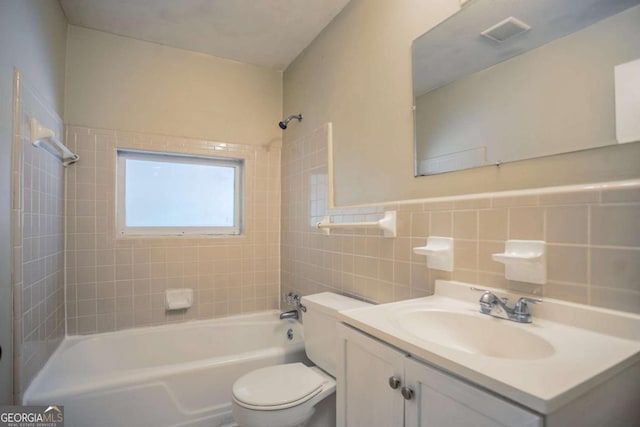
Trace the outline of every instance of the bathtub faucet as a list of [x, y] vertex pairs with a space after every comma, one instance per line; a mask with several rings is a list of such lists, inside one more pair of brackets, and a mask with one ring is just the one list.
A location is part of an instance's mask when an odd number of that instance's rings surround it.
[[294, 309], [286, 312], [282, 312], [279, 317], [281, 320], [284, 319], [299, 319], [299, 315], [298, 310]]
[[301, 301], [301, 297], [298, 295], [291, 292], [288, 293], [288, 294], [283, 297], [283, 303], [284, 301], [287, 305], [292, 306], [299, 310], [303, 312], [306, 312], [306, 306], [303, 305]]

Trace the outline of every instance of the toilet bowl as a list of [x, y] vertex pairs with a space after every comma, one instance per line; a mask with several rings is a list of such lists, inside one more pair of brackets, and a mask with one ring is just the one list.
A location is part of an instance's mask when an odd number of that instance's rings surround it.
[[301, 363], [292, 363], [272, 366], [255, 370], [244, 375], [234, 382], [232, 392], [232, 412], [234, 420], [242, 427], [289, 427], [308, 426], [316, 421], [322, 425], [335, 425], [335, 368], [337, 353], [336, 321], [338, 311], [366, 306], [370, 304], [336, 294], [326, 292], [303, 297], [302, 302], [306, 309], [303, 315], [303, 324], [305, 340], [305, 350], [309, 359], [318, 365], [309, 367]]
[[234, 419], [243, 427], [259, 426], [264, 427], [292, 427], [303, 426], [314, 414], [316, 406], [323, 400], [335, 392], [336, 382], [333, 378], [316, 367], [308, 367], [299, 362], [263, 368], [253, 371], [237, 380], [233, 387], [233, 398], [232, 409]]

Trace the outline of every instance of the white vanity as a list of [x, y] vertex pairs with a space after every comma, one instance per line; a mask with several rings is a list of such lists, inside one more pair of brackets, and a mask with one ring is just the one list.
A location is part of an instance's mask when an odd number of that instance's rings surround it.
[[[480, 313], [478, 292], [471, 289], [471, 285], [457, 282], [438, 281], [434, 296], [346, 311], [340, 314], [339, 337], [340, 343], [337, 394], [337, 425], [342, 427], [459, 426], [640, 426], [640, 316], [550, 299], [531, 307], [532, 323], [518, 323]], [[508, 295], [503, 291], [491, 289], [499, 296]]]

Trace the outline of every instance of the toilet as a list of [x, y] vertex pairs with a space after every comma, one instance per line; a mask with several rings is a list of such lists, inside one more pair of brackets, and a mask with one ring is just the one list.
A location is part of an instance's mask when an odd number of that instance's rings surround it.
[[234, 383], [232, 391], [232, 411], [235, 421], [242, 427], [305, 427], [335, 425], [335, 403], [337, 343], [336, 327], [337, 323], [337, 313], [342, 310], [368, 306], [367, 303], [329, 292], [325, 292], [302, 297], [302, 305], [307, 308], [303, 315], [303, 322], [305, 341], [305, 350], [308, 357], [316, 366], [309, 367], [301, 363], [293, 363], [271, 366], [255, 370], [242, 376]]

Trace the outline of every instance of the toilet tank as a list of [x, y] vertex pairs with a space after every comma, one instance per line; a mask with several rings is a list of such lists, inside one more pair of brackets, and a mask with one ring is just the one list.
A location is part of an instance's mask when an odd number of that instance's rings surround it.
[[307, 309], [302, 315], [304, 331], [305, 348], [308, 358], [325, 371], [335, 377], [336, 373], [336, 363], [338, 347], [336, 330], [338, 322], [337, 315], [339, 311], [367, 306], [371, 304], [348, 297], [329, 292], [323, 292], [302, 297], [302, 303]]

